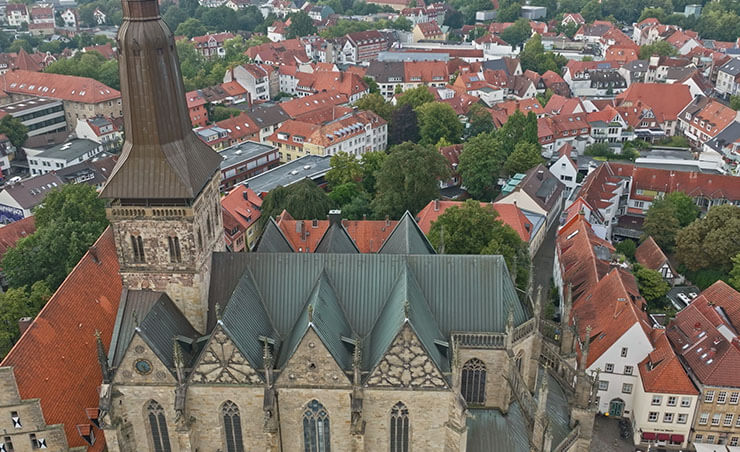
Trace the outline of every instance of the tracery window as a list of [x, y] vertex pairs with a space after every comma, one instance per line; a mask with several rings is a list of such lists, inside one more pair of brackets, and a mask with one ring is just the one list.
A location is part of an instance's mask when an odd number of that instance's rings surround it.
[[131, 235], [130, 238], [133, 251], [134, 262], [141, 263], [145, 261], [145, 257], [142, 237], [140, 236]]
[[409, 421], [408, 408], [401, 402], [397, 402], [391, 410], [390, 421], [390, 452], [409, 452]]
[[461, 378], [461, 393], [468, 404], [475, 405], [481, 405], [485, 403], [486, 368], [485, 364], [481, 360], [476, 358], [472, 358], [466, 362], [463, 366]]
[[221, 412], [224, 428], [226, 452], [244, 452], [239, 407], [231, 401], [225, 401], [221, 408]]
[[170, 258], [170, 263], [177, 263], [181, 262], [181, 250], [180, 246], [179, 237], [175, 236], [168, 236], [168, 243]]
[[304, 448], [305, 452], [330, 452], [330, 423], [328, 413], [321, 403], [314, 399], [308, 403], [305, 409], [303, 417], [304, 439]]
[[171, 448], [169, 439], [168, 432], [164, 410], [160, 404], [154, 400], [150, 400], [146, 406], [146, 411], [149, 423], [149, 432], [152, 440], [154, 452], [171, 452]]

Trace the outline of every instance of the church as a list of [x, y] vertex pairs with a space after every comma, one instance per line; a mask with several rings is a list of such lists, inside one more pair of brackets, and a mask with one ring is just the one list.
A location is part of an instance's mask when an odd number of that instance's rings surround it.
[[[542, 294], [519, 294], [501, 256], [437, 255], [412, 217], [407, 214], [397, 223], [379, 253], [360, 254], [338, 222], [332, 225], [319, 253], [298, 253], [283, 244], [278, 230], [268, 226], [258, 253], [225, 252], [219, 188], [221, 157], [197, 138], [191, 129], [173, 36], [160, 17], [157, 0], [124, 0], [118, 43], [126, 137], [119, 160], [102, 192], [111, 225], [59, 290], [76, 292], [70, 281], [111, 280], [84, 293], [56, 294], [3, 362], [0, 379], [0, 429], [6, 428], [0, 451], [43, 449], [128, 452], [359, 451], [502, 451], [513, 452], [588, 451], [594, 418], [593, 378], [572, 368], [557, 342], [557, 324], [541, 319]], [[43, 341], [46, 325], [62, 299], [90, 313], [77, 332], [64, 330], [93, 354], [58, 358], [54, 365], [29, 367], [30, 354]], [[42, 382], [78, 370], [77, 387], [69, 383], [67, 411], [76, 410], [73, 423], [65, 421], [54, 395]], [[73, 359], [97, 362], [94, 369], [68, 367]], [[59, 329], [67, 320], [57, 313]]]

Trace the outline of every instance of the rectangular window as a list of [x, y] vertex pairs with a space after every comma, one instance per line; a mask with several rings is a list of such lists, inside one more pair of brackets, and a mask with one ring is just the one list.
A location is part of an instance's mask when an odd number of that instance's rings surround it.
[[717, 396], [717, 403], [720, 404], [724, 404], [726, 401], [727, 396], [727, 392], [725, 391], [720, 391]]
[[662, 396], [658, 395], [654, 395], [652, 398], [651, 405], [661, 405], [662, 401]]
[[633, 385], [629, 383], [624, 383], [623, 382], [622, 393], [631, 394], [633, 389]]
[[612, 373], [614, 370], [614, 364], [612, 363], [606, 363], [605, 366], [605, 372], [610, 373]]
[[715, 436], [710, 434], [711, 435], [708, 435], [706, 439], [706, 443], [713, 444], [714, 444]]
[[699, 443], [701, 443], [703, 439], [703, 435], [701, 434], [696, 434], [694, 438], [694, 442]]
[[712, 403], [714, 400], [714, 391], [707, 391], [705, 394], [705, 400], [704, 398], [705, 403]]
[[621, 357], [627, 357], [628, 352], [628, 348], [627, 347], [623, 347], [621, 350]]
[[738, 392], [732, 392], [730, 396], [729, 403], [732, 404], [738, 404], [738, 401], [740, 397], [740, 393]]
[[671, 423], [673, 422], [674, 414], [675, 413], [664, 413], [663, 423]]
[[682, 424], [686, 424], [687, 422], [688, 414], [684, 413], [679, 413], [677, 417], [677, 423]]
[[720, 420], [721, 416], [720, 414], [713, 414], [711, 422], [711, 425], [716, 426], [717, 426], [720, 424]]
[[740, 417], [739, 415], [736, 419], [736, 425], [734, 426], [739, 427], [740, 427]]
[[624, 369], [624, 374], [627, 375], [632, 375], [633, 373], [633, 366], [625, 366]]
[[4, 439], [4, 443], [6, 451], [11, 452], [15, 449], [14, 448], [12, 441], [12, 438], [8, 436], [5, 436]]
[[657, 422], [657, 421], [659, 417], [659, 413], [657, 412], [649, 412], [648, 421], [649, 422]]
[[731, 446], [738, 446], [738, 445], [740, 438], [738, 437], [732, 437], [729, 444]]
[[723, 424], [725, 426], [732, 426], [734, 415], [730, 413], [726, 413], [724, 417]]
[[706, 425], [708, 421], [709, 414], [707, 413], [701, 413], [698, 423], [701, 425]]
[[667, 400], [667, 406], [676, 406], [677, 402], [677, 397], [675, 396], [669, 396]]
[[608, 381], [600, 380], [599, 383], [599, 389], [600, 391], [604, 391], [608, 390], [608, 386], [609, 382]]
[[681, 402], [681, 407], [690, 407], [691, 405], [691, 398], [689, 397], [682, 397]]

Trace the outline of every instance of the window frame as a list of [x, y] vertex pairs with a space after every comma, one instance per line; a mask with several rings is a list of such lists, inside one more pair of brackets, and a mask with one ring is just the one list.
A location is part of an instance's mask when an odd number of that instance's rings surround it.
[[410, 444], [410, 421], [408, 408], [403, 402], [399, 401], [391, 409], [390, 415], [389, 442], [389, 452], [409, 452]]
[[237, 405], [231, 400], [227, 400], [221, 405], [220, 414], [221, 422], [222, 422], [224, 446], [226, 452], [245, 452], [241, 423], [240, 411]]
[[461, 394], [465, 400], [469, 405], [484, 405], [486, 400], [486, 390], [487, 368], [485, 364], [481, 359], [473, 357], [465, 362], [462, 368], [461, 375], [461, 384], [460, 388]]
[[[164, 408], [156, 400], [150, 399], [145, 406], [145, 413], [148, 420], [147, 427], [147, 433], [154, 452], [172, 452], [169, 435]], [[154, 430], [156, 425], [157, 431]]]

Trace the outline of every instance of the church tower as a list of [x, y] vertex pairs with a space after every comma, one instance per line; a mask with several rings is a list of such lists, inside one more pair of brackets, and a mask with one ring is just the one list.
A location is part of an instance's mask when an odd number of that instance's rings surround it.
[[210, 258], [213, 251], [223, 250], [224, 242], [219, 190], [221, 157], [196, 137], [191, 128], [173, 35], [160, 16], [157, 0], [123, 0], [123, 22], [117, 35], [122, 99], [124, 112], [125, 138], [121, 155], [100, 196], [108, 200], [107, 214], [113, 228], [124, 287], [131, 289], [149, 289], [166, 292], [197, 330], [204, 332], [206, 323]]

